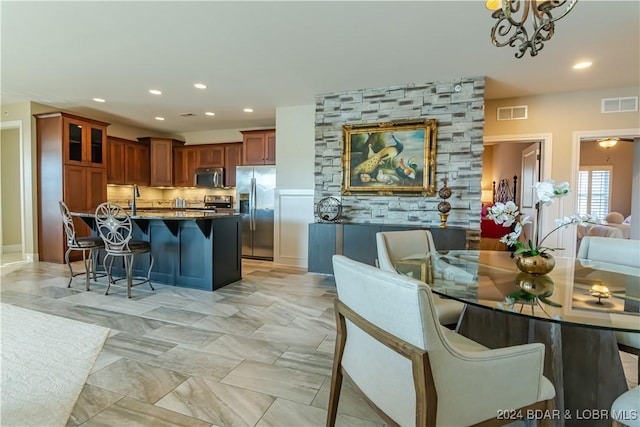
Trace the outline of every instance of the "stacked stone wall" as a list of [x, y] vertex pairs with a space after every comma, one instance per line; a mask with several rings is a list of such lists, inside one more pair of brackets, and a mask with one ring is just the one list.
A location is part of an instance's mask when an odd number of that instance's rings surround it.
[[482, 162], [484, 114], [484, 77], [458, 79], [450, 82], [440, 82], [348, 91], [316, 96], [315, 131], [315, 203], [324, 197], [333, 196], [342, 201], [342, 222], [424, 225], [434, 226], [440, 223], [437, 206], [441, 199], [436, 195], [427, 197], [403, 194], [388, 196], [364, 195], [360, 194], [345, 196], [341, 195], [342, 163], [342, 125], [412, 119], [433, 119], [437, 120], [436, 151], [436, 189], [442, 188], [445, 175], [453, 193], [449, 201], [452, 207], [448, 220], [448, 225], [474, 229], [480, 228]]

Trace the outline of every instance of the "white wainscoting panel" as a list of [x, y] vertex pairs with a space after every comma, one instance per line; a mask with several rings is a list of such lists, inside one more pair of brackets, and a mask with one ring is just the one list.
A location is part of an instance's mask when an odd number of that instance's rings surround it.
[[308, 256], [308, 225], [314, 221], [314, 191], [310, 189], [282, 189], [275, 192], [276, 199], [274, 217], [275, 221], [274, 228], [274, 263], [307, 268]]

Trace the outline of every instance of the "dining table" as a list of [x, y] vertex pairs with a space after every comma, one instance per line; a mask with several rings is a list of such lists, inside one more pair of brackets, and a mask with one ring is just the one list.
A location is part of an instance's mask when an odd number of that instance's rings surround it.
[[545, 346], [544, 375], [553, 383], [556, 390], [555, 411], [550, 414], [540, 414], [550, 417], [553, 425], [566, 426], [582, 425], [599, 426], [611, 425], [610, 413], [611, 405], [618, 396], [629, 390], [614, 333], [640, 333], [640, 269], [619, 264], [612, 264], [571, 257], [555, 257], [556, 265], [547, 275], [534, 275], [519, 271], [510, 251], [451, 250], [417, 254], [395, 261], [395, 267], [398, 273], [410, 276], [427, 283], [435, 294], [465, 303], [456, 329], [459, 333], [490, 348], [495, 348], [541, 341]]

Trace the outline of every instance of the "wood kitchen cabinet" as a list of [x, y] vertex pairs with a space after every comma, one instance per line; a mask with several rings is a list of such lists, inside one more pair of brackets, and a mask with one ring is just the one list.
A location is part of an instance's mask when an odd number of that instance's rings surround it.
[[64, 164], [84, 166], [105, 167], [107, 158], [106, 128], [108, 124], [90, 119], [86, 119], [81, 117], [64, 113], [53, 113], [59, 114], [63, 122], [63, 136], [62, 134], [64, 157]]
[[275, 165], [275, 152], [276, 134], [274, 129], [268, 129], [266, 130], [262, 130], [240, 131], [243, 135], [243, 165]]
[[[38, 206], [38, 255], [40, 261], [64, 263], [64, 254], [66, 250], [66, 238], [59, 209], [58, 202], [63, 200], [72, 211], [92, 211], [101, 203], [106, 201], [107, 169], [106, 127], [110, 124], [63, 113], [36, 114]], [[78, 236], [86, 236], [91, 231], [80, 221], [74, 221]]]
[[107, 136], [107, 184], [131, 185], [135, 184], [148, 187], [150, 179], [149, 154], [149, 146], [143, 143], [111, 136]]
[[124, 166], [125, 174], [125, 184], [131, 185], [136, 184], [142, 186], [150, 186], [150, 150], [149, 145], [141, 142], [129, 141], [125, 146]]
[[224, 144], [208, 144], [204, 145], [199, 145], [197, 151], [197, 168], [224, 167], [225, 161], [225, 149]]
[[226, 187], [236, 187], [236, 167], [242, 165], [243, 147], [243, 143], [237, 142], [239, 143], [230, 143], [224, 144], [224, 157], [225, 179], [224, 183]]
[[107, 139], [107, 183], [112, 184], [125, 184], [125, 150], [126, 140], [119, 138], [109, 136]]
[[173, 180], [174, 174], [174, 148], [184, 145], [184, 142], [178, 140], [167, 138], [143, 137], [137, 139], [142, 143], [149, 144], [150, 150], [150, 186], [170, 187], [174, 186]]
[[198, 154], [200, 147], [196, 146], [182, 146], [174, 148], [174, 168], [173, 185], [177, 187], [191, 187], [195, 186], [195, 171], [198, 158]]

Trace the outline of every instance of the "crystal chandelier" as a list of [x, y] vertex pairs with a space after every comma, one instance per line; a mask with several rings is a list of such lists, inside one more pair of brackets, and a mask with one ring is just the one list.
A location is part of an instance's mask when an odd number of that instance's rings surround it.
[[[507, 46], [518, 47], [518, 52], [514, 55], [521, 59], [529, 48], [531, 56], [536, 56], [546, 41], [550, 40], [554, 33], [555, 22], [569, 13], [579, 0], [486, 0], [487, 9], [494, 11], [491, 16], [497, 20], [491, 31], [491, 42], [498, 47]], [[551, 15], [557, 12], [559, 13], [555, 18]]]

